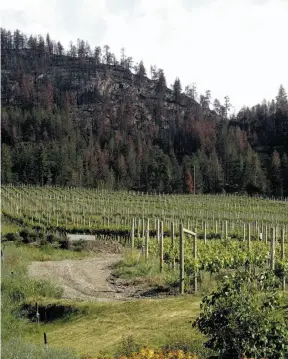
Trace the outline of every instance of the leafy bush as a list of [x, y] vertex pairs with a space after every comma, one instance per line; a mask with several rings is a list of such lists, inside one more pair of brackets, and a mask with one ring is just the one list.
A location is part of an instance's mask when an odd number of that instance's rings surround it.
[[63, 238], [53, 233], [49, 233], [46, 238], [47, 242], [52, 243], [50, 244], [57, 242], [58, 242], [63, 239]]
[[83, 240], [84, 239], [80, 239], [78, 240], [73, 242], [73, 250], [80, 252], [86, 249], [87, 245], [87, 241]]
[[246, 272], [242, 273], [236, 273], [231, 279], [227, 279], [221, 287], [210, 295], [205, 297], [202, 301], [201, 306], [202, 312], [193, 325], [198, 327], [202, 333], [208, 335], [211, 339], [205, 344], [209, 347], [217, 351], [221, 358], [238, 358], [242, 355], [252, 356], [257, 358], [262, 357], [266, 357], [270, 359], [284, 359], [288, 351], [288, 333], [287, 328], [288, 322], [281, 314], [281, 295], [278, 289], [279, 285], [279, 280], [272, 272], [268, 271], [258, 275], [253, 275]]
[[39, 238], [39, 234], [38, 233], [34, 231], [29, 228], [25, 228], [19, 232], [20, 235], [23, 239], [23, 243], [30, 243], [34, 242]]
[[22, 238], [19, 233], [15, 232], [13, 233], [7, 233], [5, 236], [6, 240], [9, 241], [19, 242], [22, 241]]

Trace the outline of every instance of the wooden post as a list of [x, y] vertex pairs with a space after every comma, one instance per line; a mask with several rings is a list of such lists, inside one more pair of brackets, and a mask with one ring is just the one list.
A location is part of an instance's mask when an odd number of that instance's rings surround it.
[[270, 267], [273, 271], [275, 268], [275, 228], [271, 228], [270, 233], [271, 244], [270, 257]]
[[251, 244], [251, 225], [252, 224], [248, 223], [248, 249], [250, 252]]
[[[174, 222], [172, 222], [171, 225], [171, 248], [174, 249], [175, 235], [175, 229]], [[173, 255], [172, 262], [172, 267], [174, 270], [175, 266], [175, 258]]]
[[[206, 244], [207, 240], [207, 224], [205, 220], [204, 222], [204, 244]], [[196, 231], [195, 232], [196, 234]]]
[[[194, 229], [195, 233], [193, 245], [193, 250], [194, 258], [196, 261], [197, 257], [197, 239], [196, 228]], [[198, 273], [199, 272], [195, 271], [194, 280], [194, 291], [196, 294], [197, 290], [197, 277]]]
[[164, 237], [163, 232], [163, 221], [161, 221], [161, 226], [160, 241], [160, 272], [164, 271], [163, 270], [163, 241]]
[[227, 247], [228, 241], [228, 222], [226, 219], [225, 224], [225, 244]]
[[36, 314], [37, 326], [39, 330], [40, 319], [40, 315], [38, 309], [38, 304], [36, 301]]
[[183, 225], [181, 222], [179, 226], [180, 245], [180, 252], [179, 250], [180, 256], [180, 275], [179, 286], [180, 294], [184, 294], [184, 238]]
[[157, 221], [157, 240], [159, 244], [160, 238], [160, 222], [158, 218]]
[[135, 230], [135, 220], [133, 217], [132, 222], [131, 237], [131, 248], [133, 251], [134, 247], [134, 240], [135, 232], [134, 234]]
[[48, 341], [46, 332], [44, 332], [44, 344], [47, 349], [48, 346]]
[[147, 219], [146, 231], [145, 244], [145, 259], [147, 262], [149, 255], [149, 219]]
[[246, 226], [244, 222], [243, 227], [243, 241], [247, 240], [246, 239]]
[[140, 225], [141, 221], [139, 217], [138, 221], [137, 232], [137, 237], [140, 238]]
[[265, 243], [267, 246], [268, 240], [268, 227], [266, 224], [265, 229]]
[[[286, 228], [282, 227], [281, 234], [281, 260], [284, 261], [285, 257], [285, 229]], [[286, 282], [285, 273], [282, 279], [282, 290], [285, 291]]]
[[146, 219], [142, 218], [142, 238], [144, 238], [145, 234], [145, 220]]

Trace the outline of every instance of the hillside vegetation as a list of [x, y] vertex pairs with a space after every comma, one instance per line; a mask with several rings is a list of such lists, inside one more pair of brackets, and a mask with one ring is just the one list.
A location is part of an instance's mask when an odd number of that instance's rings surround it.
[[164, 71], [155, 67], [151, 68], [149, 79], [143, 63], [138, 64], [122, 50], [121, 61], [117, 59], [108, 46], [91, 48], [87, 42], [80, 40], [65, 50], [60, 42], [53, 41], [49, 36], [28, 37], [17, 30], [13, 33], [2, 28], [1, 40], [2, 85], [1, 90], [2, 105], [1, 118], [2, 148], [2, 183], [54, 184], [58, 185], [104, 187], [111, 189], [132, 188], [150, 191], [172, 193], [208, 193], [227, 191], [240, 192], [249, 189], [255, 192], [278, 196], [288, 195], [288, 107], [285, 89], [281, 85], [276, 99], [269, 102], [265, 100], [252, 108], [244, 108], [237, 114], [229, 116], [230, 103], [228, 95], [222, 103], [217, 98], [211, 105], [211, 91], [198, 95], [195, 85], [182, 89], [180, 79], [176, 79], [171, 89], [167, 87]]

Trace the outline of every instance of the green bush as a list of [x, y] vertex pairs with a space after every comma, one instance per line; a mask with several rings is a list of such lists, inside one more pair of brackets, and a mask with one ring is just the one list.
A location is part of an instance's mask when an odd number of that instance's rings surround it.
[[63, 239], [63, 238], [53, 233], [49, 233], [46, 237], [47, 242], [51, 243], [52, 244], [56, 242], [58, 242]]
[[5, 237], [7, 241], [20, 242], [22, 241], [22, 238], [19, 233], [15, 232], [16, 233], [7, 233], [5, 236]]
[[221, 358], [238, 358], [245, 353], [247, 357], [253, 357], [257, 358], [266, 357], [270, 359], [284, 359], [288, 351], [288, 322], [283, 315], [283, 310], [281, 306], [281, 295], [279, 289], [279, 280], [272, 272], [268, 271], [261, 274], [254, 275], [247, 272], [241, 273], [236, 273], [231, 279], [227, 279], [218, 290], [215, 291], [210, 295], [203, 298], [201, 305], [202, 312], [194, 324], [204, 334], [210, 337], [206, 345], [218, 352]]
[[86, 249], [87, 247], [87, 241], [86, 241], [82, 239], [78, 240], [73, 242], [73, 250], [78, 251], [76, 252], [80, 252]]
[[34, 231], [29, 228], [25, 228], [19, 232], [20, 235], [23, 239], [23, 243], [30, 243], [34, 242], [39, 238], [39, 234], [38, 233]]

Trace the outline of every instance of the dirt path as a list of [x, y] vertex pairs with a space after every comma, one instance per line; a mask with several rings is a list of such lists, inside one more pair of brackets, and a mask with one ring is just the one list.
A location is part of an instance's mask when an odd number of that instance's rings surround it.
[[43, 278], [51, 280], [61, 285], [64, 289], [63, 298], [86, 300], [102, 301], [127, 300], [129, 295], [109, 282], [108, 280], [111, 274], [111, 266], [122, 259], [122, 254], [117, 254], [105, 253], [93, 258], [78, 260], [49, 261], [47, 262], [33, 262], [29, 267], [28, 272], [29, 276], [36, 278]]

